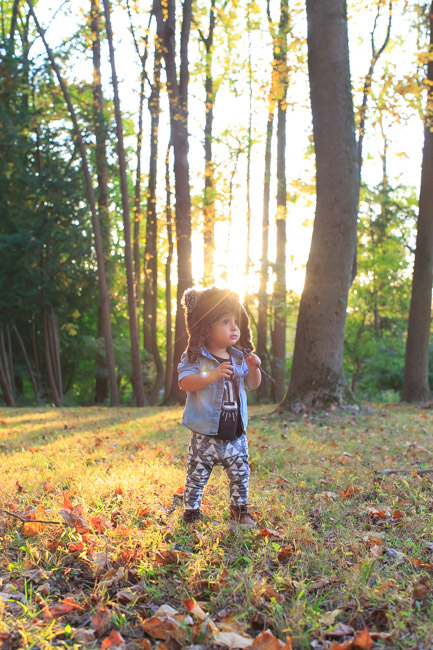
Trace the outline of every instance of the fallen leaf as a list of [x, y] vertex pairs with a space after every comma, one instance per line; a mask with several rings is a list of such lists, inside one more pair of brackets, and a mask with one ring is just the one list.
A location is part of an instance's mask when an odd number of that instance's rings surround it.
[[73, 597], [68, 597], [63, 600], [59, 602], [53, 604], [49, 606], [48, 610], [51, 617], [56, 618], [60, 617], [76, 609], [80, 609], [81, 605], [75, 601]]
[[253, 643], [246, 647], [256, 650], [292, 650], [291, 638], [288, 635], [286, 638], [286, 643], [284, 643], [274, 636], [270, 630], [267, 630], [254, 639]]
[[213, 643], [215, 645], [220, 645], [228, 647], [230, 650], [246, 648], [251, 646], [251, 641], [252, 637], [241, 636], [240, 634], [233, 632], [220, 632], [214, 636]]
[[120, 650], [126, 650], [126, 644], [122, 636], [116, 630], [112, 630], [109, 636], [104, 639], [101, 645], [101, 650], [105, 650], [107, 648], [116, 648]]
[[97, 610], [91, 621], [90, 626], [94, 629], [97, 636], [101, 636], [108, 632], [108, 631], [112, 625], [111, 616], [111, 611], [107, 607], [99, 605]]
[[183, 551], [172, 550], [170, 549], [163, 550], [154, 552], [155, 558], [154, 558], [157, 563], [162, 565], [173, 564], [177, 564], [181, 560], [189, 558], [189, 554]]
[[319, 620], [320, 623], [328, 627], [334, 624], [335, 620], [338, 616], [344, 610], [338, 609], [335, 610], [331, 611], [325, 613]]

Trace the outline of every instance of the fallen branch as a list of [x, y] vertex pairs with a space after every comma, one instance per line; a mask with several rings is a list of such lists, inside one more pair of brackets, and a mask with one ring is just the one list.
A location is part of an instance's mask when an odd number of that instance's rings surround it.
[[0, 509], [0, 512], [3, 512], [9, 515], [17, 518], [21, 520], [22, 522], [27, 523], [38, 523], [47, 524], [64, 525], [63, 522], [53, 521], [30, 519], [26, 518], [21, 515], [2, 509]]
[[404, 469], [390, 469], [376, 470], [376, 473], [389, 474], [394, 474], [398, 473], [405, 474], [411, 474], [415, 473], [419, 475], [430, 474], [428, 473], [433, 473], [433, 469], [419, 469], [415, 468], [414, 470]]

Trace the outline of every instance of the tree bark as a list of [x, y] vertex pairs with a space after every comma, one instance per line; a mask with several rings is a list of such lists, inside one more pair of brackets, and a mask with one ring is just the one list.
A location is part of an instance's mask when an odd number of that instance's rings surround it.
[[168, 403], [171, 391], [173, 374], [172, 337], [172, 317], [171, 313], [172, 309], [171, 300], [171, 266], [173, 254], [173, 236], [171, 200], [170, 165], [170, 155], [171, 143], [168, 144], [166, 155], [166, 161], [165, 166], [166, 172], [165, 176], [166, 186], [166, 224], [167, 230], [168, 252], [165, 269], [166, 297], [166, 356], [165, 379], [165, 387], [163, 404]]
[[204, 263], [203, 286], [210, 286], [214, 281], [214, 266], [215, 244], [214, 237], [215, 215], [215, 205], [214, 170], [212, 150], [214, 110], [215, 97], [212, 70], [213, 48], [213, 39], [216, 21], [215, 10], [215, 0], [210, 2], [208, 34], [206, 38], [199, 32], [206, 50], [205, 71], [205, 118], [204, 141], [205, 165], [204, 207], [203, 212], [204, 216], [203, 235], [204, 240], [203, 259]]
[[[269, 101], [269, 109], [267, 122], [266, 137], [264, 183], [262, 228], [262, 250], [261, 259], [260, 282], [258, 296], [258, 316], [257, 339], [257, 354], [263, 362], [268, 353], [267, 346], [268, 316], [268, 299], [267, 288], [269, 276], [268, 272], [269, 262], [268, 258], [269, 238], [269, 224], [270, 190], [272, 147], [273, 124], [274, 118], [274, 102], [271, 89]], [[267, 397], [269, 382], [263, 381], [257, 389], [257, 399], [259, 400]]]
[[[110, 254], [110, 226], [108, 180], [108, 171], [106, 145], [106, 126], [103, 109], [104, 105], [101, 77], [100, 14], [100, 5], [99, 0], [91, 0], [91, 25], [93, 69], [93, 113], [95, 137], [95, 161], [98, 183], [98, 213], [104, 253], [104, 263], [106, 272], [107, 291], [110, 297], [110, 275], [109, 270]], [[105, 356], [97, 353], [96, 360], [95, 403], [104, 403], [108, 396], [108, 377], [104, 376], [107, 371]], [[101, 307], [98, 311], [98, 328], [97, 335], [99, 339], [104, 339], [104, 326]]]
[[110, 392], [110, 404], [114, 406], [118, 405], [119, 401], [115, 368], [110, 318], [110, 310], [105, 271], [103, 247], [102, 243], [99, 220], [97, 215], [95, 197], [85, 148], [75, 111], [67, 88], [50, 48], [45, 38], [44, 31], [39, 24], [33, 8], [31, 0], [26, 0], [38, 32], [45, 47], [49, 59], [56, 75], [69, 111], [74, 128], [76, 140], [80, 151], [87, 195], [92, 217], [92, 225], [94, 236], [98, 270], [98, 279], [101, 309], [103, 313], [104, 335], [106, 347], [107, 365], [109, 370]]
[[118, 86], [110, 11], [110, 5], [109, 0], [103, 0], [108, 44], [109, 48], [115, 111], [116, 124], [117, 144], [122, 201], [122, 211], [124, 231], [126, 278], [127, 284], [128, 306], [129, 324], [131, 344], [132, 380], [134, 395], [137, 406], [144, 406], [145, 398], [142, 371], [140, 358], [139, 339], [135, 299], [131, 241], [130, 215], [126, 163], [123, 139], [123, 131]]
[[39, 398], [38, 389], [35, 377], [33, 372], [28, 354], [23, 341], [16, 326], [14, 324], [13, 329], [18, 340], [29, 375], [30, 380], [34, 391], [36, 401], [39, 402]]
[[[427, 76], [428, 90], [424, 130], [424, 142], [422, 163], [417, 234], [407, 337], [403, 385], [401, 397], [401, 401], [414, 403], [421, 402], [431, 399], [431, 392], [428, 375], [429, 346], [431, 319], [431, 311], [433, 268], [433, 115], [433, 61], [429, 59]], [[430, 6], [429, 22], [430, 26], [430, 54], [433, 50], [433, 1]]]
[[50, 389], [53, 401], [56, 407], [63, 407], [63, 400], [61, 374], [61, 368], [59, 374], [60, 362], [60, 354], [58, 346], [58, 339], [56, 335], [56, 321], [53, 322], [54, 315], [44, 311], [43, 316], [43, 325], [44, 341], [45, 359]]
[[347, 301], [356, 242], [356, 231], [359, 176], [350, 75], [346, 7], [346, 0], [330, 0], [326, 3], [307, 0], [308, 58], [310, 87], [316, 160], [317, 201], [314, 227], [297, 325], [292, 370], [288, 391], [276, 412], [289, 409], [302, 411], [306, 407], [321, 408], [333, 403], [342, 405], [352, 396], [344, 378], [342, 362]]
[[289, 27], [288, 0], [281, 0], [280, 7], [280, 17], [277, 37], [274, 41], [274, 63], [277, 81], [275, 92], [278, 100], [277, 123], [277, 208], [276, 231], [276, 261], [275, 265], [276, 277], [272, 299], [273, 314], [272, 343], [272, 373], [275, 381], [272, 385], [273, 397], [275, 402], [280, 402], [284, 396], [286, 380], [286, 221], [287, 213], [286, 166], [286, 102], [288, 83], [287, 54], [287, 35]]
[[2, 389], [4, 399], [7, 406], [15, 406], [15, 398], [13, 388], [13, 386], [10, 375], [9, 361], [8, 361], [4, 339], [3, 327], [0, 327], [0, 385]]
[[163, 46], [170, 109], [171, 137], [174, 153], [176, 236], [178, 268], [177, 303], [171, 395], [172, 399], [181, 403], [185, 403], [185, 393], [179, 389], [177, 378], [177, 365], [187, 344], [187, 337], [183, 309], [180, 303], [184, 290], [192, 286], [191, 243], [191, 208], [188, 151], [189, 147], [188, 136], [188, 46], [191, 23], [192, 7], [192, 0], [184, 0], [182, 8], [182, 21], [180, 45], [180, 66], [179, 83], [177, 77], [175, 38], [176, 29], [175, 0], [168, 0], [164, 7], [167, 17], [164, 21], [162, 0], [154, 0], [154, 11], [157, 22], [157, 32]]
[[159, 392], [163, 382], [164, 372], [161, 357], [159, 353], [157, 341], [157, 306], [158, 302], [157, 283], [157, 231], [156, 198], [158, 151], [160, 102], [160, 78], [162, 59], [161, 49], [158, 40], [155, 45], [154, 62], [154, 72], [152, 90], [149, 100], [149, 110], [151, 114], [149, 171], [147, 201], [146, 238], [144, 261], [144, 293], [143, 316], [143, 342], [145, 350], [153, 357], [156, 369], [156, 377], [149, 398], [151, 406], [157, 404]]

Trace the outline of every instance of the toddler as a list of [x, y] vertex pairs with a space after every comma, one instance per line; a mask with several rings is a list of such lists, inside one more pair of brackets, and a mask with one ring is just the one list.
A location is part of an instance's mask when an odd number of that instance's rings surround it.
[[245, 358], [242, 349], [253, 350], [248, 316], [236, 293], [228, 289], [212, 287], [200, 291], [192, 288], [185, 291], [181, 300], [185, 315], [188, 344], [177, 367], [179, 387], [187, 393], [186, 401], [181, 423], [191, 431], [188, 453], [188, 462], [184, 492], [184, 506], [183, 522], [189, 524], [201, 519], [201, 501], [203, 489], [208, 481], [214, 465], [222, 464], [228, 476], [230, 487], [230, 517], [243, 525], [254, 526], [254, 521], [247, 506], [249, 474], [247, 433], [247, 401], [245, 389], [251, 390], [258, 387], [261, 381], [260, 358], [250, 351]]

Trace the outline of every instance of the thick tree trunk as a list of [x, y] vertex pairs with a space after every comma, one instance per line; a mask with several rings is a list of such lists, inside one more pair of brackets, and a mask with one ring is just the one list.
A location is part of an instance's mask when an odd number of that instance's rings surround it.
[[[416, 245], [406, 347], [403, 387], [401, 397], [402, 401], [414, 403], [429, 400], [431, 396], [428, 374], [429, 348], [430, 333], [433, 268], [433, 115], [433, 63], [431, 59], [428, 63], [428, 94], [425, 119], [424, 138], [419, 205]], [[433, 1], [430, 7], [430, 52], [433, 52]]]
[[146, 239], [144, 259], [144, 294], [143, 317], [143, 340], [144, 348], [154, 359], [156, 370], [156, 375], [149, 399], [151, 405], [157, 404], [159, 392], [162, 385], [164, 372], [162, 362], [157, 343], [157, 305], [158, 301], [157, 284], [157, 231], [156, 198], [158, 150], [160, 102], [160, 78], [162, 59], [160, 47], [156, 42], [154, 58], [154, 73], [152, 91], [149, 100], [149, 108], [151, 115], [150, 142], [150, 150], [147, 211], [146, 230]]
[[171, 312], [172, 308], [171, 301], [171, 266], [173, 254], [173, 233], [172, 220], [171, 197], [170, 168], [170, 155], [171, 143], [168, 144], [166, 155], [166, 161], [165, 165], [166, 171], [165, 177], [166, 185], [166, 222], [167, 230], [168, 252], [165, 269], [166, 295], [166, 356], [165, 379], [165, 386], [163, 404], [168, 403], [171, 390], [173, 375], [172, 335], [172, 317]]
[[[91, 23], [93, 70], [93, 113], [95, 137], [95, 163], [98, 181], [98, 211], [104, 254], [104, 261], [106, 272], [107, 290], [110, 295], [110, 275], [109, 271], [110, 255], [110, 227], [107, 154], [106, 149], [106, 126], [103, 109], [104, 105], [101, 76], [100, 16], [100, 5], [99, 0], [91, 0]], [[96, 360], [95, 403], [104, 403], [108, 396], [108, 385], [107, 366], [104, 354], [97, 353]], [[104, 326], [101, 307], [98, 311], [98, 328], [97, 337], [104, 340]]]
[[[257, 354], [263, 362], [268, 355], [267, 344], [268, 318], [268, 296], [267, 292], [269, 263], [268, 259], [270, 190], [272, 148], [273, 123], [274, 119], [274, 105], [273, 98], [270, 96], [266, 135], [265, 163], [264, 180], [263, 207], [262, 226], [262, 250], [261, 259], [260, 282], [258, 296], [258, 316], [257, 339]], [[257, 390], [257, 400], [266, 398], [268, 395], [269, 382], [263, 380]]]
[[135, 400], [137, 406], [144, 406], [145, 402], [144, 388], [140, 358], [139, 338], [136, 309], [131, 244], [130, 214], [127, 177], [125, 153], [123, 141], [123, 132], [117, 76], [111, 22], [109, 0], [103, 0], [105, 15], [107, 37], [109, 48], [115, 111], [116, 124], [117, 144], [122, 201], [122, 211], [124, 231], [126, 278], [127, 284], [128, 306], [129, 324], [131, 344], [132, 381]]
[[52, 53], [45, 38], [44, 31], [39, 24], [33, 8], [31, 0], [27, 0], [33, 19], [59, 83], [73, 123], [76, 140], [80, 151], [88, 201], [91, 212], [98, 271], [98, 278], [100, 301], [103, 317], [107, 364], [109, 373], [110, 389], [110, 402], [112, 406], [118, 405], [119, 401], [115, 368], [110, 318], [110, 312], [109, 297], [107, 289], [103, 248], [99, 221], [96, 210], [96, 205], [93, 187], [86, 151], [76, 115], [68, 90]]
[[352, 395], [344, 379], [342, 362], [347, 301], [356, 242], [357, 204], [358, 200], [358, 166], [350, 76], [346, 8], [346, 0], [330, 0], [326, 3], [307, 0], [308, 44], [308, 61], [316, 159], [317, 205], [312, 240], [297, 325], [292, 370], [288, 391], [277, 412], [287, 409], [301, 410], [307, 407], [325, 407], [331, 403], [342, 405]]
[[163, 46], [170, 108], [171, 132], [171, 140], [174, 152], [174, 166], [176, 201], [176, 235], [178, 268], [177, 303], [171, 396], [174, 401], [185, 403], [185, 393], [179, 389], [177, 378], [177, 365], [187, 344], [187, 337], [183, 309], [180, 303], [184, 290], [192, 286], [191, 243], [191, 209], [188, 152], [189, 147], [188, 136], [188, 45], [192, 13], [192, 0], [184, 0], [182, 8], [182, 20], [180, 50], [180, 68], [179, 83], [177, 79], [175, 37], [176, 29], [175, 0], [168, 0], [165, 7], [168, 20], [164, 20], [162, 0], [154, 0], [154, 11], [157, 21], [157, 32]]

